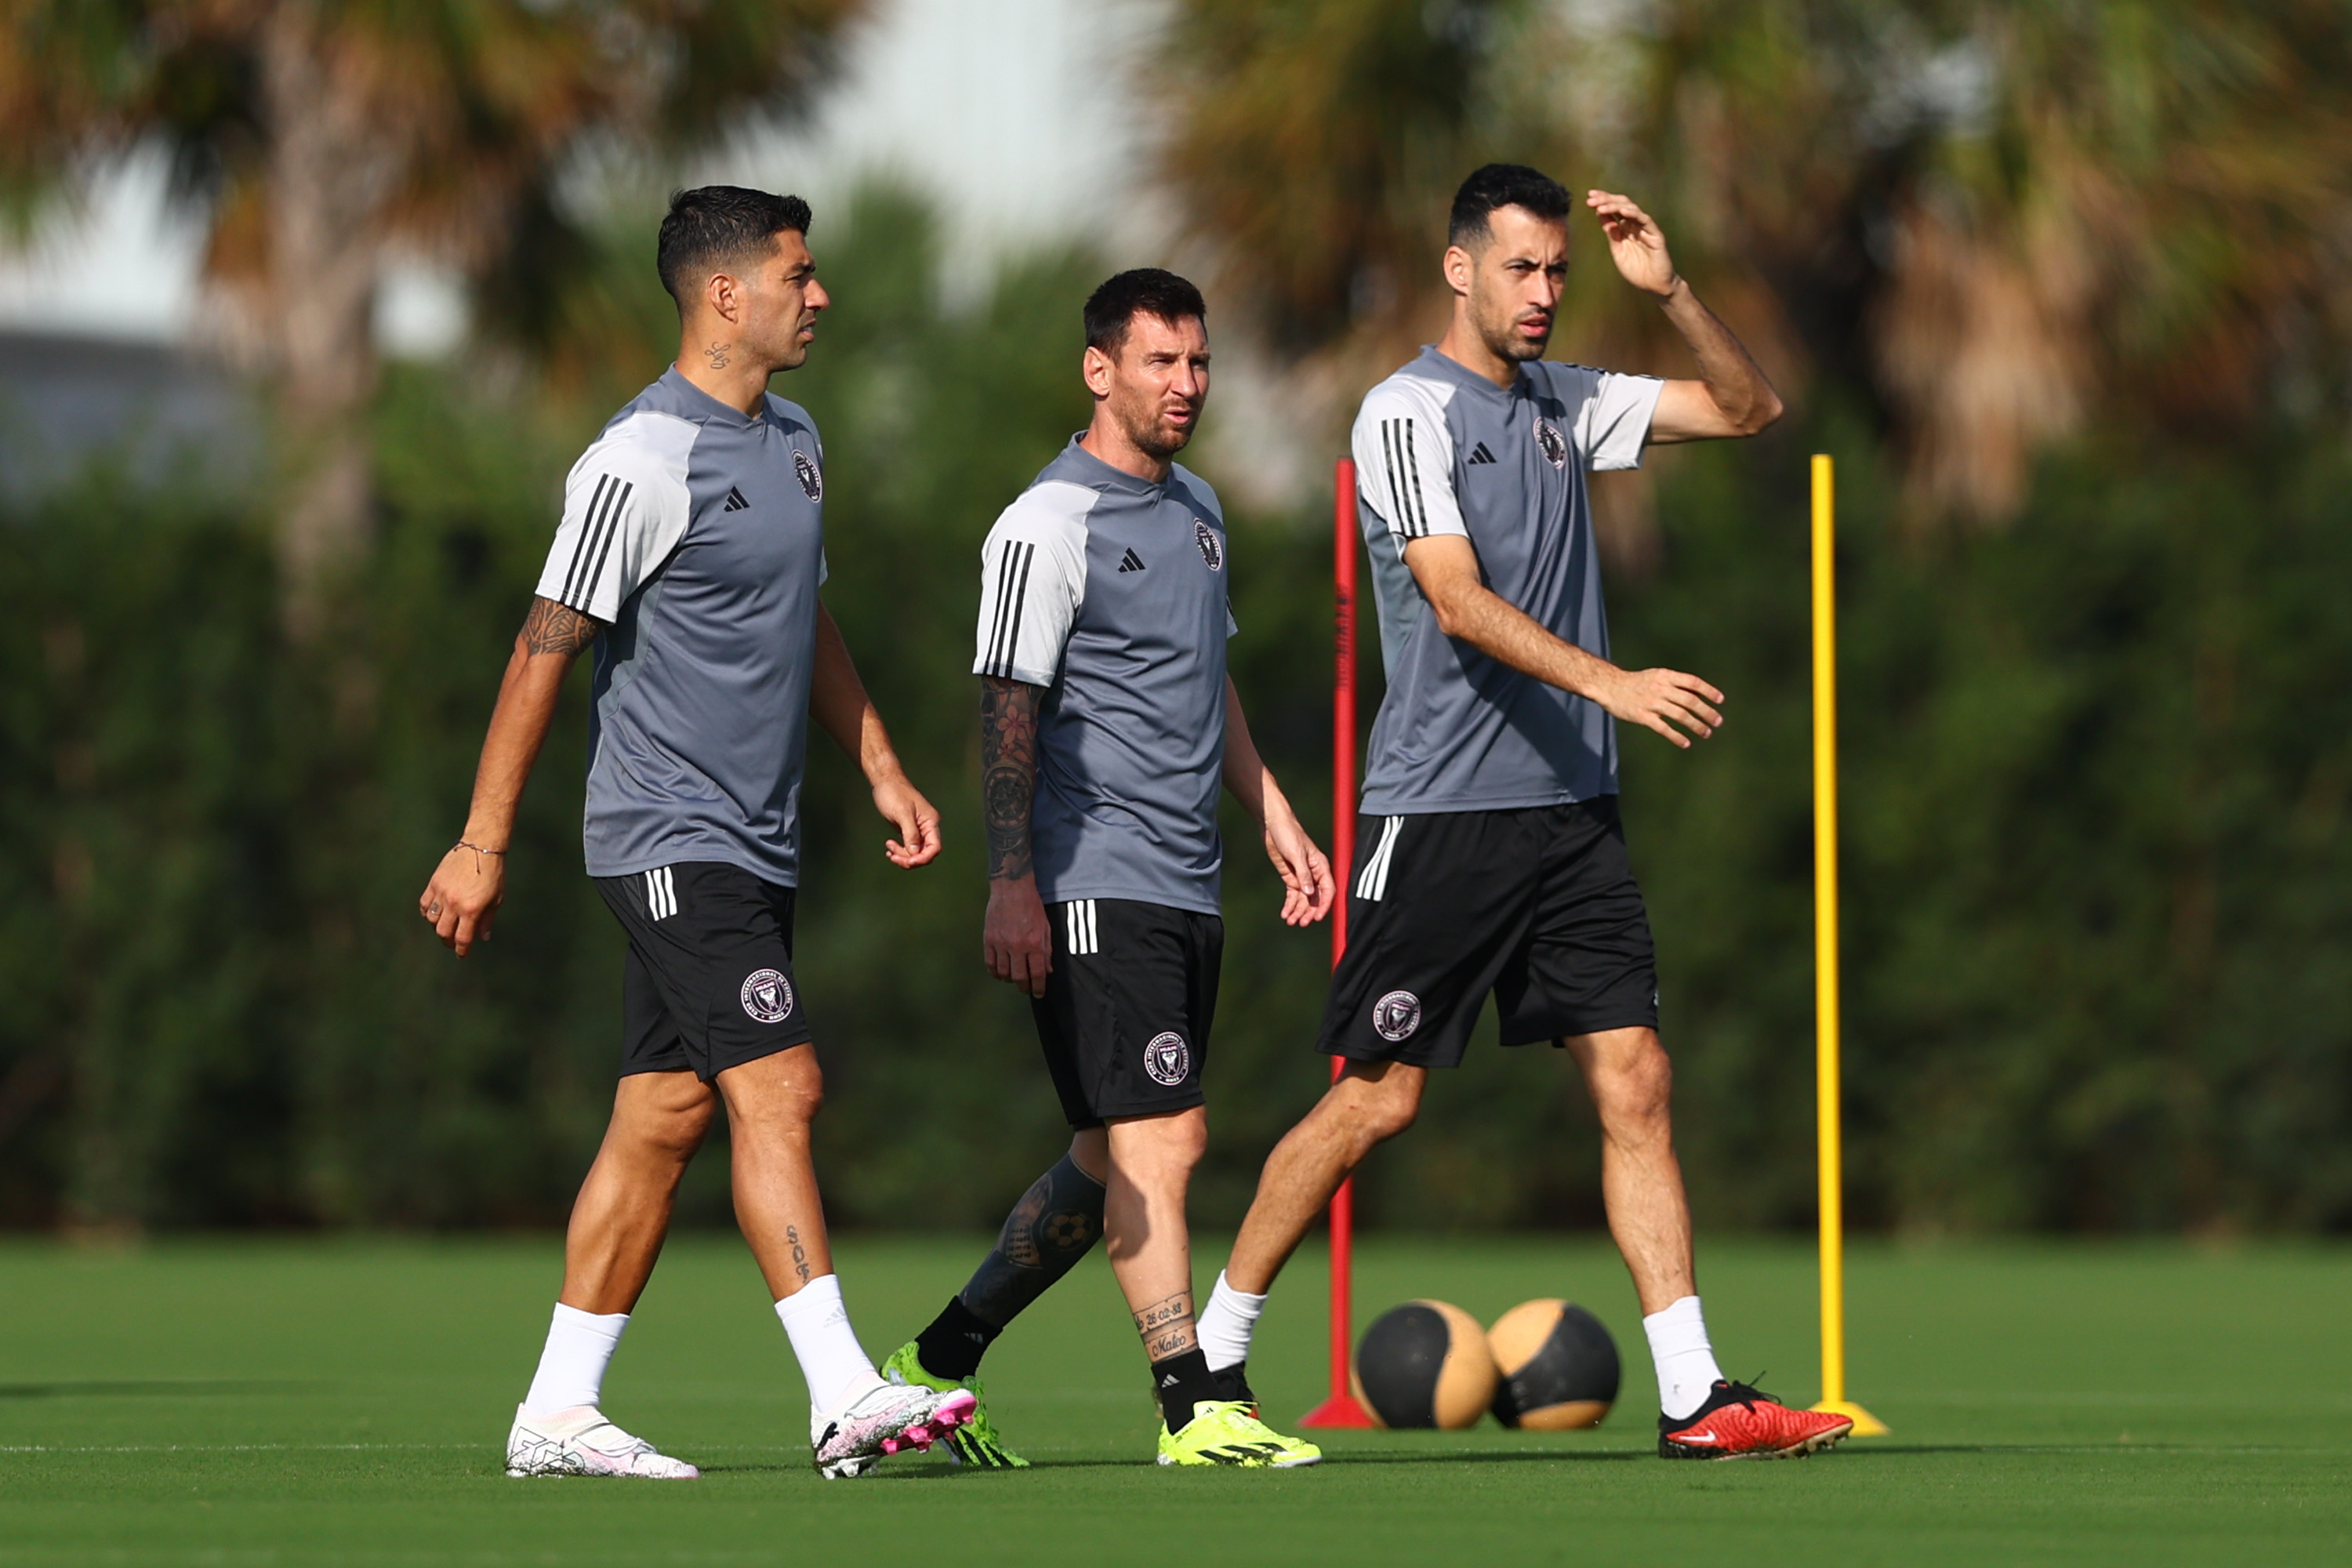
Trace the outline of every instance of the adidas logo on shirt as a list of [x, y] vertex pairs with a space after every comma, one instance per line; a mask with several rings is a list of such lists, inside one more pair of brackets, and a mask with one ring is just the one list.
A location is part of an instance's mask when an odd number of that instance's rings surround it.
[[1496, 459], [1482, 440], [1476, 444], [1467, 460], [1468, 465], [1473, 466], [1496, 463]]
[[1146, 565], [1132, 548], [1126, 551], [1118, 570], [1122, 574], [1146, 570]]
[[728, 512], [748, 509], [750, 504], [738, 489], [730, 487], [722, 510]]

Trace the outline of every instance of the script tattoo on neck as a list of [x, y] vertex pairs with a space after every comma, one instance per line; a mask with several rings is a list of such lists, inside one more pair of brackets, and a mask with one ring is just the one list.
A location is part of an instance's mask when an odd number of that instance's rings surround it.
[[603, 624], [558, 602], [535, 595], [519, 637], [527, 655], [556, 654], [567, 657], [575, 655], [593, 642]]
[[1026, 683], [995, 677], [982, 677], [982, 790], [989, 879], [1014, 880], [1030, 874], [1033, 867], [1031, 826], [1037, 755], [1037, 711], [1041, 689]]
[[731, 343], [714, 342], [702, 351], [712, 370], [725, 369], [730, 362]]
[[1166, 1298], [1132, 1314], [1149, 1359], [1155, 1363], [1193, 1349], [1197, 1343], [1192, 1296], [1189, 1291]]

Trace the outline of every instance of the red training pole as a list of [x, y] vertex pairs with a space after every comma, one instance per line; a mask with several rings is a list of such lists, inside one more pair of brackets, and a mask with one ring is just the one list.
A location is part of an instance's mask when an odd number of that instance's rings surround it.
[[[1333, 725], [1332, 862], [1339, 885], [1332, 913], [1332, 962], [1336, 970], [1346, 947], [1348, 883], [1352, 868], [1356, 813], [1356, 611], [1358, 533], [1355, 468], [1351, 459], [1342, 458], [1336, 466], [1334, 528], [1335, 621], [1335, 672]], [[1350, 1393], [1349, 1363], [1352, 1331], [1352, 1178], [1341, 1183], [1330, 1204], [1329, 1396], [1299, 1421], [1304, 1427], [1370, 1427], [1375, 1423]], [[1330, 1076], [1335, 1083], [1341, 1075], [1344, 1058], [1333, 1057]]]

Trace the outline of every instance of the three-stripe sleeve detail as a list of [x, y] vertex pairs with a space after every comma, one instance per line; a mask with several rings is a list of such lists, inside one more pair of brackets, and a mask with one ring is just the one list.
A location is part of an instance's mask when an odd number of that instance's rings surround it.
[[605, 474], [600, 477], [586, 511], [564, 583], [562, 601], [569, 607], [585, 613], [593, 604], [594, 586], [601, 579], [618, 531], [620, 520], [635, 485]]
[[665, 867], [646, 872], [646, 900], [650, 918], [656, 921], [676, 914], [677, 908], [672, 868]]
[[1398, 816], [1385, 818], [1381, 838], [1359, 875], [1354, 891], [1356, 897], [1371, 901], [1383, 900], [1395, 844], [1404, 817]]
[[1013, 679], [1025, 590], [1036, 548], [1035, 544], [1009, 540], [999, 556], [994, 609], [984, 673], [1000, 678]]
[[1100, 951], [1096, 900], [1077, 900], [1066, 904], [1066, 934], [1068, 952], [1072, 956], [1097, 954]]
[[1380, 426], [1395, 531], [1411, 539], [1428, 535], [1430, 529], [1417, 464], [1417, 446], [1414, 435], [1415, 422], [1410, 418], [1384, 419]]

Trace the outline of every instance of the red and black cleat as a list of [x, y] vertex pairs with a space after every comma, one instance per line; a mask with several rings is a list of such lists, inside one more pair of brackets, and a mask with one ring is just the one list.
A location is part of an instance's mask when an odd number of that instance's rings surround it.
[[1745, 1384], [1717, 1381], [1698, 1411], [1679, 1419], [1660, 1418], [1659, 1453], [1664, 1458], [1701, 1459], [1800, 1458], [1832, 1446], [1850, 1433], [1853, 1424], [1849, 1415], [1794, 1409]]

